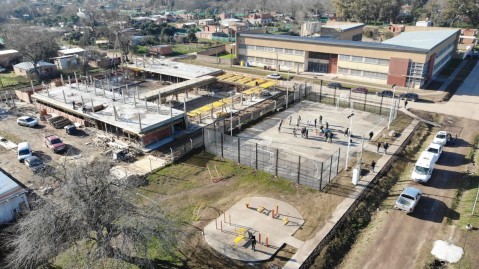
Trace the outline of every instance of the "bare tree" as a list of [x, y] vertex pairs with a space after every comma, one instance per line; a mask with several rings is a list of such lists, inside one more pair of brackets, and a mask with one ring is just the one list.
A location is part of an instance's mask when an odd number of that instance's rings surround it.
[[113, 178], [110, 174], [111, 163], [104, 160], [95, 160], [88, 163], [72, 165], [56, 174], [61, 175], [61, 186], [55, 191], [55, 195], [42, 199], [26, 217], [20, 220], [18, 224], [14, 226], [15, 231], [11, 236], [8, 245], [12, 250], [8, 257], [9, 268], [35, 268], [39, 266], [46, 265], [61, 253], [67, 250], [74, 253], [71, 258], [80, 257], [87, 267], [99, 267], [106, 262], [120, 263], [124, 262], [146, 268], [153, 267], [153, 263], [149, 255], [151, 246], [171, 254], [175, 240], [175, 227], [163, 215], [157, 203], [142, 196], [135, 192], [137, 180], [121, 180]]
[[23, 56], [24, 60], [31, 61], [33, 64], [35, 72], [40, 80], [42, 79], [41, 75], [38, 69], [38, 62], [48, 60], [49, 58], [57, 56], [57, 52], [60, 48], [56, 42], [56, 37], [58, 37], [58, 33], [46, 30], [44, 30], [24, 25], [12, 24], [14, 25], [6, 25], [2, 30], [2, 36], [4, 37], [7, 47], [17, 50]]

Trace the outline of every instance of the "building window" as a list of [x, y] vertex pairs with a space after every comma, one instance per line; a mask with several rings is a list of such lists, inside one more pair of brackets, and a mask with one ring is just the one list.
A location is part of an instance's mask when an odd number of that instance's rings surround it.
[[349, 55], [339, 55], [339, 59], [342, 60], [347, 61], [351, 61], [351, 56]]
[[352, 56], [351, 61], [356, 62], [363, 62], [363, 57], [359, 56]]
[[295, 50], [289, 49], [285, 49], [285, 53], [288, 54], [293, 54], [293, 51]]
[[339, 67], [338, 69], [338, 73], [343, 74], [349, 74], [349, 69], [345, 68], [343, 68]]
[[275, 48], [275, 52], [280, 53], [284, 53], [284, 49], [282, 48]]

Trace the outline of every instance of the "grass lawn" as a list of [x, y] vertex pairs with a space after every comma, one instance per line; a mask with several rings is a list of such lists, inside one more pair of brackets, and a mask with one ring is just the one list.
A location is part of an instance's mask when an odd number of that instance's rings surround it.
[[222, 53], [219, 55], [219, 58], [228, 59], [234, 59], [236, 56], [236, 54]]
[[206, 44], [202, 44], [198, 43], [199, 44], [193, 43], [191, 44], [176, 44], [172, 46], [172, 49], [175, 55], [181, 55], [190, 53], [195, 52], [201, 51], [209, 48], [210, 47]]
[[0, 73], [0, 88], [6, 87], [8, 86], [12, 86], [24, 83], [29, 83], [30, 80], [24, 77], [15, 75], [14, 72], [9, 72], [11, 73]]

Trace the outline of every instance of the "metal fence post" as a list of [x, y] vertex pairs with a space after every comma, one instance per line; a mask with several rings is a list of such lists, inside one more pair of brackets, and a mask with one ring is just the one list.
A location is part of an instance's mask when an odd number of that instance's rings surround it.
[[240, 165], [240, 139], [238, 136], [237, 141], [237, 150], [238, 154], [237, 156], [238, 162]]
[[301, 161], [301, 156], [299, 156], [298, 163], [297, 179], [297, 184], [300, 184], [300, 177]]
[[367, 94], [363, 94], [365, 95], [364, 100], [363, 112], [364, 111], [366, 111], [366, 106], [367, 98]]
[[383, 98], [385, 97], [381, 96], [381, 100], [379, 110], [379, 115], [381, 115], [382, 111]]
[[207, 151], [206, 150], [205, 137], [205, 128], [203, 128], [202, 131], [202, 140], [203, 152]]
[[321, 80], [320, 83], [320, 92], [319, 101], [321, 104], [322, 100], [322, 94], [323, 80]]
[[279, 150], [280, 149], [276, 148], [276, 163], [275, 172], [275, 176], [278, 176], [278, 166], [279, 154]]
[[334, 91], [334, 99], [333, 106], [336, 102], [336, 95], [337, 89], [335, 86]]
[[255, 143], [255, 169], [258, 170], [258, 145], [259, 144]]
[[330, 160], [330, 164], [329, 169], [330, 167], [329, 172], [329, 176], [328, 183], [330, 183], [331, 179], [332, 168], [333, 156], [334, 155], [331, 155]]
[[323, 168], [324, 162], [321, 162], [321, 168], [320, 181], [320, 185], [319, 187], [320, 191], [322, 190], [321, 186], [322, 188], [323, 173]]
[[223, 138], [224, 134], [222, 133], [220, 134], [221, 142], [221, 157], [223, 158], [224, 157], [223, 146], [224, 141]]
[[339, 168], [340, 154], [340, 147], [338, 150], [338, 154], [337, 169], [337, 174], [339, 174]]

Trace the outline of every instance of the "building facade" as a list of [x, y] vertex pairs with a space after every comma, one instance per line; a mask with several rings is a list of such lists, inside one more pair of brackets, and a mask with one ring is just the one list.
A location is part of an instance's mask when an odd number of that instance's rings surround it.
[[268, 66], [272, 69], [299, 73], [303, 72], [326, 73], [335, 74], [339, 77], [359, 81], [366, 81], [379, 84], [405, 86], [420, 88], [428, 84], [432, 79], [446, 64], [453, 56], [456, 50], [457, 42], [460, 34], [459, 30], [445, 30], [441, 31], [433, 31], [404, 33], [383, 43], [363, 42], [348, 40], [342, 40], [275, 35], [256, 33], [239, 33], [236, 40], [238, 60], [247, 62], [252, 66]]
[[5, 224], [13, 222], [16, 218], [18, 214], [29, 210], [29, 206], [28, 201], [26, 195], [28, 191], [17, 183], [14, 179], [0, 169], [0, 224]]

